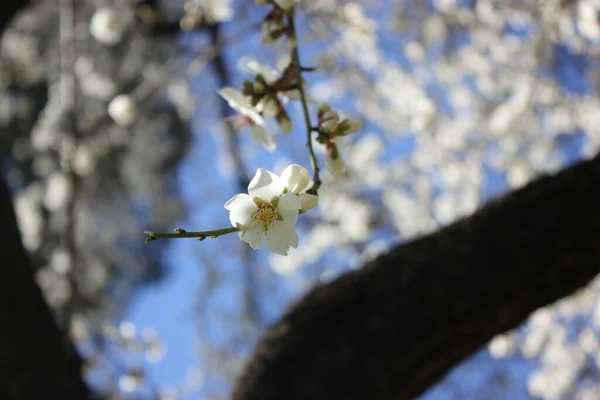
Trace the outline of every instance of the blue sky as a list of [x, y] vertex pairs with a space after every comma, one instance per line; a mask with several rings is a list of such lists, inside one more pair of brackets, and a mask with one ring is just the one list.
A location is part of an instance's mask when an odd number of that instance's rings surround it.
[[[214, 245], [209, 242], [201, 243], [188, 239], [171, 241], [163, 255], [168, 267], [168, 273], [163, 281], [141, 289], [123, 318], [134, 322], [140, 329], [147, 326], [155, 327], [167, 349], [164, 359], [158, 364], [149, 366], [147, 371], [153, 382], [161, 385], [174, 386], [180, 385], [191, 367], [199, 364], [196, 350], [198, 322], [195, 317], [197, 304], [196, 299], [203, 282], [202, 263], [196, 255], [200, 253], [213, 254], [205, 247]], [[235, 192], [235, 183], [230, 175], [215, 170], [227, 163], [223, 142], [214, 139], [224, 133], [219, 125], [215, 124], [201, 130], [203, 136], [196, 135], [192, 146], [178, 173], [178, 183], [189, 208], [189, 214], [179, 226], [195, 230], [213, 229], [228, 226], [227, 214], [221, 205]], [[485, 387], [491, 374], [501, 366], [513, 376], [513, 383], [518, 382], [521, 386], [510, 388], [511, 400], [528, 399], [525, 389], [526, 376], [533, 369], [534, 363], [520, 359], [493, 360], [484, 349], [450, 374], [445, 384], [434, 388], [422, 398], [429, 400], [449, 399], [456, 381], [468, 393], [475, 388]], [[585, 56], [577, 54], [562, 46], [554, 46], [557, 61], [551, 71], [541, 71], [559, 81], [566, 95], [575, 96], [587, 94], [590, 88], [586, 76], [589, 64]], [[293, 159], [298, 145], [302, 143], [302, 131], [296, 127], [294, 139], [284, 137], [275, 156], [263, 152], [250, 153], [246, 160], [251, 172], [259, 166], [271, 166], [279, 158]], [[569, 164], [581, 158], [583, 134], [576, 132], [557, 138], [557, 144], [562, 150], [563, 163]], [[503, 192], [507, 188], [505, 176], [490, 169], [486, 169], [485, 197], [491, 197]], [[266, 322], [271, 321], [285, 311], [285, 306], [291, 299], [291, 294], [282, 286], [277, 299], [267, 311]], [[413, 147], [414, 139], [407, 137], [386, 150], [383, 160], [405, 154]], [[256, 37], [242, 46], [232, 47], [231, 54], [261, 54], [260, 61], [268, 61], [263, 52], [258, 52], [259, 41]], [[237, 238], [218, 238], [220, 248], [231, 246], [233, 252], [239, 254], [240, 248]], [[207, 187], [216, 188], [215, 193], [224, 195], [223, 199], [202, 203]], [[220, 302], [234, 302], [239, 294], [234, 286], [219, 297]], [[469, 40], [468, 33], [462, 32], [454, 44], [460, 46]], [[528, 33], [519, 28], [507, 26], [506, 33], [521, 35]], [[239, 85], [245, 76], [232, 68], [234, 75], [234, 85]], [[266, 249], [254, 253], [258, 260], [266, 261]], [[349, 109], [352, 99], [340, 99], [339, 105]], [[304, 59], [309, 61], [318, 50], [316, 46], [310, 53], [303, 53]], [[268, 269], [267, 262], [257, 262], [257, 268]], [[239, 263], [239, 258], [234, 257], [223, 263]], [[366, 129], [377, 132], [378, 127], [368, 124]], [[389, 56], [396, 61], [402, 63], [401, 56]], [[230, 265], [226, 268], [240, 269], [240, 265]], [[196, 119], [192, 124], [204, 124], [204, 121]], [[430, 90], [443, 90], [433, 85]], [[212, 131], [212, 136], [206, 136], [208, 131]], [[315, 74], [316, 81], [322, 78]], [[299, 162], [308, 165], [304, 159]]]

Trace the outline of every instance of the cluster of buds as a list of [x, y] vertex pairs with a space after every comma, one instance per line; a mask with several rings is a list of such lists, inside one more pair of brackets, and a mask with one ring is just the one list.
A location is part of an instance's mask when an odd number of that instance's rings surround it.
[[295, 0], [256, 0], [256, 4], [259, 5], [273, 4], [274, 6], [272, 10], [267, 15], [263, 21], [261, 27], [263, 42], [268, 44], [289, 33], [289, 29], [284, 18], [293, 11]]
[[288, 92], [296, 87], [297, 83], [297, 79], [292, 69], [288, 67], [280, 78], [272, 82], [268, 82], [264, 75], [260, 73], [256, 75], [253, 82], [248, 80], [244, 81], [242, 93], [250, 98], [251, 103], [259, 113], [268, 118], [275, 118], [282, 132], [286, 133], [292, 130], [292, 124], [288, 114], [285, 109], [279, 96], [280, 93]]
[[343, 159], [340, 154], [336, 141], [338, 137], [346, 136], [358, 131], [362, 128], [362, 121], [347, 118], [342, 120], [337, 112], [333, 111], [327, 103], [323, 103], [318, 110], [318, 125], [314, 129], [318, 134], [316, 141], [326, 146], [326, 151], [325, 164], [330, 172], [334, 175], [341, 175], [345, 170], [345, 164]]

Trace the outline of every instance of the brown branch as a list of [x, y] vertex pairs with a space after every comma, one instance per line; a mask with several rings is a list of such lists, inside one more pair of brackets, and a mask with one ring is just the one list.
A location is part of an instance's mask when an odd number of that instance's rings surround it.
[[359, 270], [352, 272], [329, 284], [315, 288], [289, 311], [262, 339], [235, 390], [234, 400], [412, 399], [445, 376], [448, 370], [467, 357], [497, 334], [516, 327], [534, 310], [570, 294], [587, 283], [600, 272], [600, 155], [593, 160], [581, 162], [553, 176], [540, 178], [523, 188], [489, 204], [472, 216], [432, 234], [397, 247]]

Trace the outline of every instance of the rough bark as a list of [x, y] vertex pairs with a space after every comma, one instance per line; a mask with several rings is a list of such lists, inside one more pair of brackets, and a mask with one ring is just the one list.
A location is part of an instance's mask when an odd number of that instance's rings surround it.
[[450, 368], [471, 354], [497, 334], [516, 327], [534, 310], [568, 295], [589, 282], [600, 270], [600, 156], [559, 172], [556, 176], [538, 179], [524, 188], [491, 202], [474, 215], [432, 234], [397, 247], [359, 270], [350, 273], [331, 283], [315, 288], [270, 329], [257, 347], [235, 389], [234, 400], [410, 399], [421, 394], [445, 375]]
[[[80, 376], [80, 361], [72, 346], [58, 328], [35, 280], [29, 259], [22, 245], [9, 190], [0, 176], [0, 249], [2, 277], [0, 279], [0, 399], [7, 400], [84, 399], [88, 398], [88, 391]], [[0, 16], [0, 36], [15, 13], [26, 5], [28, 1], [7, 1]]]

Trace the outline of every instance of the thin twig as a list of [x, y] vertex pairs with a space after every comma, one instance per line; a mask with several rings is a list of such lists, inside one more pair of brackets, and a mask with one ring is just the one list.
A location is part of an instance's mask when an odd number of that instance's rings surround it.
[[60, 96], [63, 125], [59, 154], [61, 167], [71, 188], [71, 193], [64, 208], [66, 222], [61, 239], [63, 245], [70, 255], [71, 269], [69, 273], [69, 281], [71, 288], [71, 296], [64, 308], [64, 317], [63, 324], [67, 329], [74, 313], [82, 298], [75, 278], [77, 274], [80, 261], [76, 241], [76, 206], [79, 189], [79, 179], [73, 168], [73, 159], [78, 143], [78, 128], [76, 108], [77, 98], [76, 78], [74, 67], [76, 56], [75, 21], [75, 0], [60, 0], [59, 7], [60, 63], [61, 67], [59, 82], [60, 86]]
[[296, 71], [298, 84], [298, 88], [300, 95], [306, 128], [307, 140], [307, 144], [311, 165], [313, 172], [313, 184], [307, 193], [317, 195], [322, 182], [320, 178], [320, 171], [312, 143], [312, 131], [313, 131], [310, 114], [308, 108], [307, 98], [303, 84], [302, 75], [303, 69], [300, 60], [297, 36], [294, 19], [294, 12], [290, 12], [288, 16], [289, 37], [292, 54], [292, 64]]
[[214, 238], [234, 232], [239, 231], [239, 229], [235, 227], [231, 227], [227, 228], [213, 230], [203, 231], [189, 232], [183, 229], [175, 229], [175, 233], [157, 232], [147, 230], [143, 232], [149, 237], [146, 239], [146, 243], [156, 240], [161, 239], [194, 238], [199, 240], [203, 240], [207, 238]]

